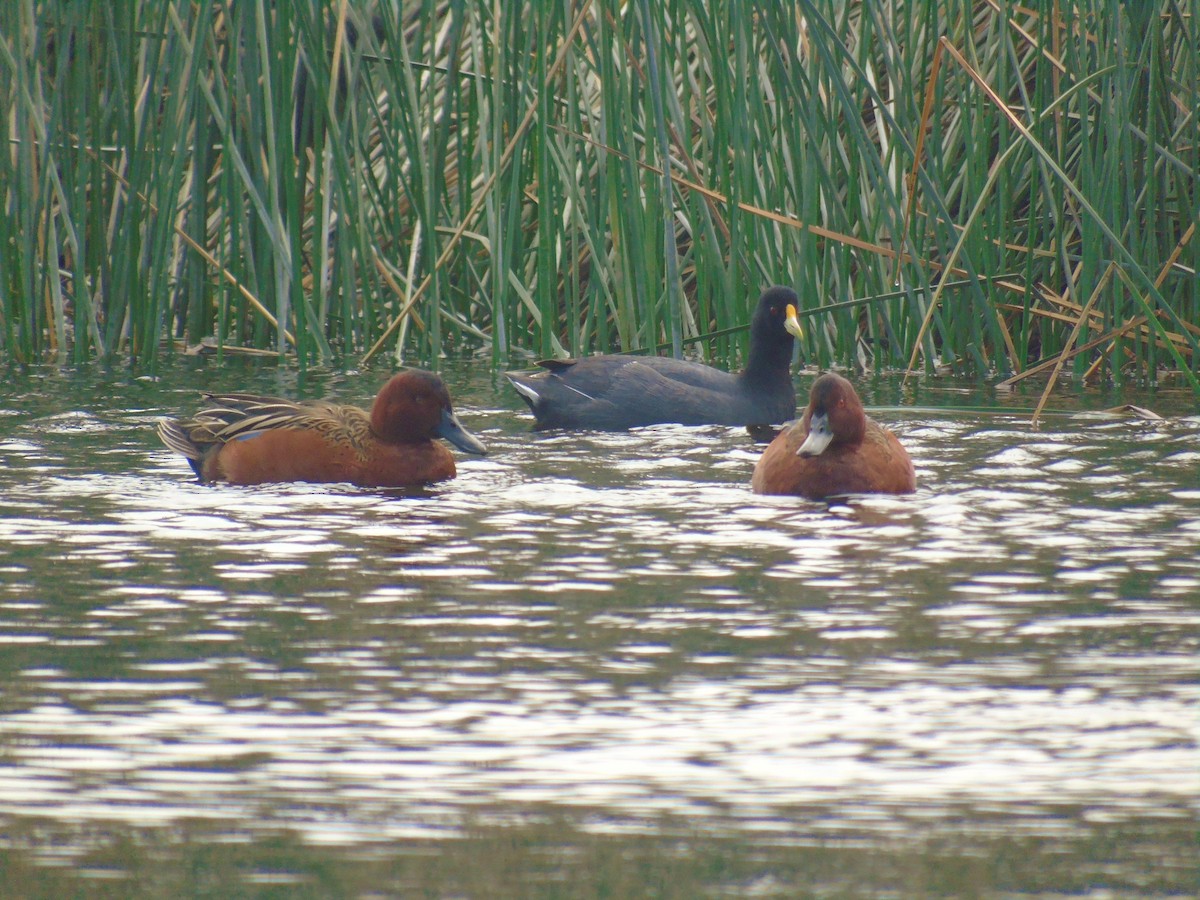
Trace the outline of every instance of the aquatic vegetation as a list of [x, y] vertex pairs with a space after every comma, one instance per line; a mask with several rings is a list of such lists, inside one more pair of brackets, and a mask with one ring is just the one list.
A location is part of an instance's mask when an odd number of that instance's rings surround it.
[[293, 355], [300, 365], [389, 354], [432, 365], [444, 354], [486, 353], [495, 367], [533, 357], [689, 347], [732, 363], [745, 352], [746, 315], [763, 284], [789, 283], [801, 297], [802, 357], [816, 364], [954, 371], [1009, 378], [1033, 371], [1149, 381], [1170, 370], [1200, 391], [1200, 245], [1194, 238], [1200, 194], [1200, 18], [1177, 3], [1066, 3], [1055, 18], [1005, 3], [812, 0], [750, 9], [724, 0], [577, 0], [573, 3], [404, 2], [397, 18], [373, 4], [129, 2], [124, 16], [85, 0], [25, 0], [0, 7], [0, 195], [0, 356], [21, 361], [128, 355], [143, 367], [182, 347], [249, 348]]

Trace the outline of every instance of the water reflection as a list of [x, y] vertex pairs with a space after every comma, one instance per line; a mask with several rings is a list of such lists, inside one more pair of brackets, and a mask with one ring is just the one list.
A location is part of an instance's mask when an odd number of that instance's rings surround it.
[[[810, 843], [844, 836], [874, 846], [938, 828], [1053, 839], [1051, 853], [1078, 852], [1100, 821], [1164, 830], [1160, 851], [1174, 859], [1197, 795], [1194, 673], [1200, 621], [1200, 521], [1195, 477], [1200, 421], [1057, 417], [1036, 434], [1018, 417], [896, 408], [881, 414], [905, 441], [918, 468], [918, 494], [823, 504], [750, 495], [747, 482], [759, 450], [738, 429], [661, 426], [627, 435], [528, 433], [516, 399], [465, 369], [449, 376], [462, 419], [493, 449], [488, 459], [459, 459], [459, 479], [423, 492], [372, 492], [341, 486], [197, 486], [184, 462], [156, 444], [151, 422], [184, 406], [197, 378], [183, 371], [142, 392], [133, 412], [118, 386], [67, 380], [65, 392], [28, 385], [9, 401], [0, 494], [0, 704], [0, 817], [19, 833], [24, 823], [147, 829], [202, 820], [245, 835], [283, 829], [310, 847], [365, 849], [375, 842], [467, 836], [484, 812], [490, 828], [531, 827], [551, 810], [588, 834], [668, 834], [678, 821], [771, 853], [780, 838]], [[1139, 884], [1140, 856], [1119, 854], [1104, 877], [1119, 885]], [[361, 401], [353, 379], [331, 377], [311, 391]], [[1166, 882], [1183, 884], [1187, 871], [1167, 866]], [[991, 853], [987, 835], [972, 852]]]

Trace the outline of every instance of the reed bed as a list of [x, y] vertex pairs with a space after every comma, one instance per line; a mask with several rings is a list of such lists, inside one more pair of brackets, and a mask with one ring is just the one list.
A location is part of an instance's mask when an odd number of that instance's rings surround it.
[[444, 355], [483, 354], [497, 367], [539, 356], [619, 351], [695, 352], [736, 365], [749, 309], [764, 285], [785, 282], [799, 291], [808, 328], [800, 353], [811, 364], [969, 373], [1012, 381], [1032, 373], [1149, 382], [1168, 372], [1200, 391], [1200, 243], [1194, 239], [1200, 204], [1200, 19], [1197, 0], [1133, 3], [1093, 0], [1028, 7], [1006, 2], [804, 0], [762, 5], [732, 0], [633, 0], [350, 2], [14, 0], [0, 6], [0, 197], [0, 354], [15, 361], [125, 356], [151, 370], [163, 356], [198, 346], [288, 354], [300, 364], [354, 364], [380, 355], [433, 365]]

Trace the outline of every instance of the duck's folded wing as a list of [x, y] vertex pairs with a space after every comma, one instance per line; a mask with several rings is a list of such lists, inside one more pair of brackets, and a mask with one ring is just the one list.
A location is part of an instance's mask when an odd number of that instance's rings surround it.
[[192, 428], [207, 432], [210, 440], [222, 442], [245, 438], [262, 431], [285, 428], [317, 430], [333, 435], [346, 430], [355, 431], [366, 429], [368, 421], [366, 413], [360, 409], [318, 401], [298, 402], [249, 394], [206, 394], [209, 405], [192, 420]]
[[872, 489], [896, 493], [906, 493], [915, 489], [915, 470], [910, 456], [893, 432], [868, 417], [867, 428], [862, 447], [861, 453], [869, 461], [868, 470], [873, 473], [875, 484]]

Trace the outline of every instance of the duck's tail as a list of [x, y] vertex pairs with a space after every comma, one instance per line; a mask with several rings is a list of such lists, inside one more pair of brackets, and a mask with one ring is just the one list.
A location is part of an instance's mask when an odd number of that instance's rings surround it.
[[157, 433], [162, 441], [168, 448], [182, 454], [198, 477], [203, 481], [202, 466], [205, 449], [193, 440], [189, 430], [180, 421], [171, 419], [160, 419], [157, 425]]

